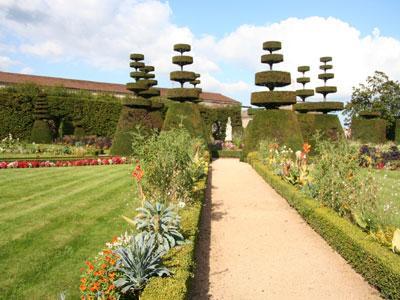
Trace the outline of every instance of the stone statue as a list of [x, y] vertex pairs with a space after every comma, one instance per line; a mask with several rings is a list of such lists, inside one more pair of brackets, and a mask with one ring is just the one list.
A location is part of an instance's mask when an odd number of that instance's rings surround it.
[[227, 142], [231, 142], [232, 140], [232, 130], [231, 119], [229, 116], [228, 119], [226, 126], [225, 141]]

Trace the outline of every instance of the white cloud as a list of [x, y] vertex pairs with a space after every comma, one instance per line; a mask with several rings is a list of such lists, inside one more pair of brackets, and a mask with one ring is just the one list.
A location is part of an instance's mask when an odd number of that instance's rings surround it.
[[18, 64], [19, 64], [19, 62], [15, 61], [10, 58], [6, 56], [1, 56], [0, 54], [0, 70], [7, 70], [12, 66]]
[[19, 72], [19, 73], [26, 74], [33, 74], [34, 72], [35, 71], [31, 68], [29, 67], [26, 67], [22, 68]]
[[[179, 42], [187, 42], [192, 44], [194, 64], [187, 68], [202, 73], [202, 87], [206, 90], [213, 90], [233, 96], [237, 95], [247, 104], [251, 91], [259, 90], [254, 85], [254, 73], [267, 67], [260, 63], [260, 56], [265, 53], [262, 49], [262, 42], [275, 39], [282, 41], [285, 61], [275, 67], [279, 70], [286, 70], [292, 72], [292, 82], [299, 75], [296, 70], [298, 65], [309, 64], [313, 71], [308, 75], [313, 79], [310, 88], [322, 84], [317, 78], [320, 56], [333, 56], [335, 78], [331, 83], [338, 86], [338, 98], [348, 100], [351, 95], [351, 87], [363, 81], [377, 69], [385, 72], [394, 79], [400, 79], [400, 41], [394, 38], [382, 36], [378, 29], [374, 29], [370, 34], [362, 36], [359, 30], [344, 21], [334, 18], [311, 17], [302, 19], [290, 18], [277, 23], [260, 26], [243, 24], [219, 40], [211, 34], [199, 37], [195, 36], [189, 28], [176, 25], [172, 21], [172, 11], [168, 3], [154, 0], [86, 1], [76, 0], [65, 1], [57, 0], [24, 0], [4, 1], [0, 1], [0, 33], [4, 36], [16, 36], [20, 42], [10, 42], [9, 49], [14, 48], [21, 52], [59, 61], [83, 61], [99, 69], [112, 70], [125, 70], [128, 74], [128, 53], [133, 52], [145, 53], [147, 63], [155, 65], [157, 77], [167, 80], [169, 71], [177, 68], [171, 64], [172, 44]], [[7, 64], [8, 55], [0, 57], [0, 66]], [[294, 84], [290, 88], [300, 88]], [[15, 48], [13, 43], [20, 43]], [[239, 79], [235, 74], [242, 74]]]
[[42, 43], [30, 45], [26, 44], [21, 45], [20, 48], [21, 52], [35, 55], [45, 57], [60, 57], [63, 52], [63, 50], [61, 46], [54, 42], [50, 41], [47, 41]]

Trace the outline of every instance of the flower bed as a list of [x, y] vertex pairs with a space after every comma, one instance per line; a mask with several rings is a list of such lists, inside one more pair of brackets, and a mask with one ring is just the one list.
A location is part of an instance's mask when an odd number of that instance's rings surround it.
[[48, 161], [32, 160], [27, 160], [7, 162], [5, 161], [0, 162], [0, 169], [17, 168], [30, 168], [53, 167], [62, 167], [83, 166], [106, 165], [113, 165], [124, 164], [129, 162], [126, 157], [114, 156], [116, 157], [105, 158], [89, 159], [67, 160], [58, 160], [54, 161], [46, 160]]
[[373, 237], [359, 228], [348, 220], [339, 216], [336, 212], [329, 208], [323, 206], [317, 201], [308, 197], [294, 186], [284, 180], [279, 176], [275, 174], [264, 164], [259, 160], [256, 153], [249, 153], [247, 160], [257, 172], [267, 182], [283, 197], [293, 206], [315, 231], [319, 233], [332, 247], [342, 255], [355, 270], [361, 274], [371, 284], [377, 287], [385, 298], [392, 299], [400, 299], [400, 256], [395, 254], [381, 246]]
[[[209, 154], [201, 140], [195, 139], [184, 129], [174, 129], [142, 138], [138, 136], [138, 142], [132, 145], [136, 164], [131, 174], [134, 186], [135, 198], [141, 202], [141, 206], [137, 208], [134, 216], [128, 212], [127, 216], [122, 216], [133, 228], [120, 237], [107, 244], [107, 249], [86, 263], [87, 268], [82, 269], [80, 287], [82, 299], [188, 299], [190, 280], [193, 276], [194, 256], [201, 210], [207, 184]], [[109, 263], [111, 253], [114, 263]]]
[[367, 167], [372, 166], [378, 169], [383, 169], [383, 168], [392, 170], [396, 170], [400, 169], [400, 152], [398, 146], [394, 145], [388, 145], [372, 146], [364, 144], [360, 148], [359, 152], [361, 165]]

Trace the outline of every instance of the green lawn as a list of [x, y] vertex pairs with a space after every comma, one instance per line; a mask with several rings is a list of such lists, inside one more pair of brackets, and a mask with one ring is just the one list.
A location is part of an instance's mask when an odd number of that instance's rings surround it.
[[400, 227], [400, 171], [375, 170], [375, 175], [378, 181], [380, 187], [379, 192], [379, 199], [381, 199], [381, 206], [389, 205], [387, 211], [383, 213], [382, 218], [386, 220], [399, 227]]
[[134, 199], [132, 188], [133, 184], [130, 174], [131, 165], [31, 169], [14, 169], [0, 170], [0, 299], [56, 299], [60, 291], [66, 291], [68, 299], [78, 299], [80, 268], [84, 266], [84, 261], [99, 252], [106, 241], [128, 229], [126, 222], [120, 217], [122, 214], [133, 215]]

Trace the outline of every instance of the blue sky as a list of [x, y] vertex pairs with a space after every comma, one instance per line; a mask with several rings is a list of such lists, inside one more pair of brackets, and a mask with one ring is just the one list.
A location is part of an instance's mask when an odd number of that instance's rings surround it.
[[[174, 68], [170, 61], [173, 54], [172, 45], [179, 42], [191, 42], [195, 64], [186, 69], [192, 69], [202, 74], [202, 86], [204, 90], [220, 92], [239, 100], [244, 104], [249, 104], [250, 92], [259, 89], [254, 86], [254, 73], [265, 68], [259, 61], [263, 53], [261, 47], [263, 41], [273, 39], [282, 40], [285, 61], [276, 68], [292, 72], [292, 82], [298, 75], [295, 70], [299, 64], [311, 64], [311, 87], [319, 86], [317, 78], [319, 56], [333, 55], [336, 78], [331, 82], [339, 87], [335, 100], [349, 101], [351, 95], [351, 87], [363, 81], [376, 70], [384, 71], [394, 79], [400, 79], [400, 23], [399, 19], [400, 1], [246, 1], [205, 1], [107, 0], [91, 1], [75, 0], [56, 2], [49, 0], [0, 0], [0, 70], [99, 81], [125, 83], [129, 81], [128, 56], [130, 52], [143, 52], [146, 57], [146, 62], [154, 65], [160, 86], [169, 87], [174, 86], [168, 75]], [[290, 89], [300, 88], [293, 84]]]
[[400, 1], [392, 0], [337, 0], [333, 1], [309, 0], [299, 1], [295, 0], [265, 1], [212, 1], [208, 0], [196, 1], [189, 1], [180, 0], [176, 1], [168, 1], [173, 11], [173, 21], [182, 26], [187, 26], [191, 28], [193, 32], [199, 35], [207, 33], [212, 33], [220, 37], [224, 36], [242, 24], [255, 24], [262, 25], [281, 21], [290, 17], [294, 17], [303, 18], [313, 16], [329, 17], [330, 16], [336, 17], [351, 24], [360, 30], [364, 34], [369, 34], [376, 26], [380, 29], [382, 34], [400, 38], [400, 20], [399, 16], [400, 6]]

